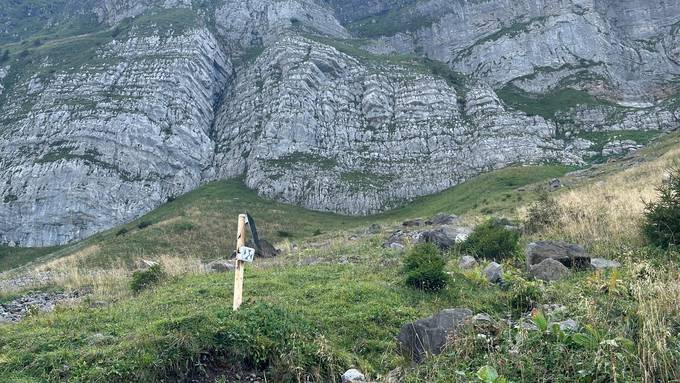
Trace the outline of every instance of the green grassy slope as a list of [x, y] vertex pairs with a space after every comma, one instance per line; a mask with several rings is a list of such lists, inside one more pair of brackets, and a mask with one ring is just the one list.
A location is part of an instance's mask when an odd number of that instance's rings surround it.
[[[191, 370], [202, 354], [225, 357], [250, 367], [272, 367], [268, 372], [270, 381], [295, 381], [295, 373], [314, 376], [318, 367], [323, 375], [318, 381], [326, 381], [336, 377], [351, 365], [358, 365], [367, 373], [383, 372], [401, 362], [393, 340], [401, 323], [446, 307], [460, 305], [500, 312], [506, 308], [507, 299], [498, 299], [505, 294], [496, 287], [475, 284], [458, 274], [452, 286], [437, 295], [430, 295], [402, 286], [396, 264], [376, 269], [376, 264], [357, 266], [313, 266], [247, 271], [245, 307], [242, 313], [235, 315], [231, 309], [232, 275], [190, 276], [171, 282], [155, 291], [99, 309], [81, 308], [64, 310], [51, 315], [29, 319], [16, 326], [0, 327], [0, 375], [13, 374], [29, 381], [156, 381]], [[332, 367], [336, 376], [328, 374]]]
[[[128, 262], [140, 257], [152, 257], [167, 253], [211, 259], [221, 258], [230, 255], [238, 214], [247, 210], [255, 219], [262, 237], [274, 242], [287, 239], [295, 241], [307, 239], [323, 233], [355, 229], [368, 226], [373, 223], [392, 223], [415, 217], [429, 217], [441, 212], [456, 214], [510, 214], [518, 202], [531, 200], [536, 193], [530, 188], [525, 191], [517, 191], [519, 187], [545, 182], [551, 178], [563, 175], [570, 168], [556, 165], [509, 168], [485, 174], [438, 194], [419, 198], [401, 208], [373, 216], [353, 217], [313, 211], [261, 198], [239, 181], [221, 181], [210, 183], [159, 208], [131, 223], [94, 236], [87, 240], [69, 247], [58, 249], [56, 255], [63, 256], [94, 244], [100, 248], [87, 262], [94, 266], [106, 267], [116, 264], [120, 261]], [[0, 248], [0, 272], [46, 255], [43, 249], [20, 249]]]

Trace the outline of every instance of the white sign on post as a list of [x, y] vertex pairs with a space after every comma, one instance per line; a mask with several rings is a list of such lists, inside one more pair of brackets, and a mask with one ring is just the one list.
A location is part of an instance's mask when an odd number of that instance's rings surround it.
[[253, 262], [255, 254], [255, 249], [244, 246], [242, 246], [237, 254], [237, 258], [235, 258], [239, 261], [250, 262], [248, 263]]

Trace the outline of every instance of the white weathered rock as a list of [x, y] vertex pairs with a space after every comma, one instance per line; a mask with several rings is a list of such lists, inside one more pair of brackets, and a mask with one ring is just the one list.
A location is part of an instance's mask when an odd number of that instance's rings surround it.
[[345, 372], [341, 377], [341, 379], [342, 383], [357, 383], [366, 382], [366, 379], [364, 375], [359, 370], [355, 369], [350, 369]]

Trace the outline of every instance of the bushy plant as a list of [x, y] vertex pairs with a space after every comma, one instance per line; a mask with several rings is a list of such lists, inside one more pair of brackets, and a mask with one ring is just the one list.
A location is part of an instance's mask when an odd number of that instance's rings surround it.
[[671, 247], [680, 245], [680, 166], [671, 170], [669, 179], [664, 182], [657, 190], [659, 193], [659, 200], [647, 203], [645, 208], [643, 230], [644, 235], [651, 244], [665, 249]]
[[477, 257], [492, 260], [501, 260], [513, 256], [516, 252], [518, 248], [518, 243], [520, 235], [518, 231], [506, 228], [505, 222], [490, 220], [483, 224], [477, 226], [466, 240], [459, 247], [460, 251]]
[[140, 221], [137, 226], [139, 229], [143, 229], [152, 225], [153, 223], [149, 221]]
[[533, 234], [550, 227], [554, 226], [559, 219], [561, 214], [561, 209], [558, 203], [545, 192], [540, 194], [537, 200], [529, 207], [526, 220], [524, 223], [524, 229], [526, 233]]
[[429, 291], [437, 291], [443, 289], [447, 285], [449, 278], [448, 274], [444, 271], [445, 261], [441, 256], [438, 248], [433, 243], [424, 243], [414, 247], [404, 259], [404, 271], [406, 275], [406, 283], [413, 287]]
[[148, 269], [135, 271], [132, 276], [130, 287], [133, 292], [137, 293], [155, 285], [156, 285], [166, 278], [165, 272], [160, 264], [156, 264], [149, 267]]
[[512, 283], [510, 290], [510, 306], [512, 311], [515, 316], [520, 316], [536, 307], [542, 296], [542, 292], [539, 286], [536, 282], [530, 282], [522, 279], [518, 279]]

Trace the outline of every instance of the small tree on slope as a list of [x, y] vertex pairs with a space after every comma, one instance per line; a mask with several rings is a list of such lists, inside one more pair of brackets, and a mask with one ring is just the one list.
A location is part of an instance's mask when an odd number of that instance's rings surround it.
[[643, 232], [648, 241], [652, 244], [665, 249], [680, 245], [680, 167], [673, 167], [670, 172], [670, 177], [657, 189], [660, 198], [656, 201], [645, 203], [645, 218], [643, 226]]

